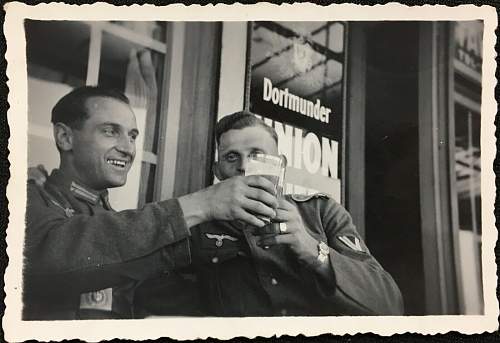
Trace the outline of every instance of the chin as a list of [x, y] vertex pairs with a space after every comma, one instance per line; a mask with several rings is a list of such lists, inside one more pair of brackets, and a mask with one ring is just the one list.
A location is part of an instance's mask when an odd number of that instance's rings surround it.
[[108, 188], [114, 188], [124, 186], [126, 183], [126, 178], [124, 179], [116, 180], [109, 180], [107, 189]]

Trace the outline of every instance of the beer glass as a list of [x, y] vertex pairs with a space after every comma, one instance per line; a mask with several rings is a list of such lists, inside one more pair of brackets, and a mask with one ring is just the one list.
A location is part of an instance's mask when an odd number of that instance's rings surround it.
[[[286, 157], [283, 155], [278, 156], [259, 153], [251, 156], [248, 161], [245, 170], [245, 175], [259, 175], [266, 178], [272, 182], [278, 198], [282, 197], [284, 192], [284, 185], [285, 173], [287, 162]], [[269, 234], [277, 234], [279, 231], [279, 223], [272, 223], [270, 218], [258, 215], [259, 219], [263, 220], [267, 224], [263, 231]]]

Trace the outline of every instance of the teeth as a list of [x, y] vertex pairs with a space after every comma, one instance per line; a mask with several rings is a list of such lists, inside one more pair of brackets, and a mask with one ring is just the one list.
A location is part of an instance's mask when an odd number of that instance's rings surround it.
[[126, 162], [118, 160], [110, 159], [109, 160], [108, 158], [107, 163], [112, 165], [117, 166], [124, 168], [126, 166]]

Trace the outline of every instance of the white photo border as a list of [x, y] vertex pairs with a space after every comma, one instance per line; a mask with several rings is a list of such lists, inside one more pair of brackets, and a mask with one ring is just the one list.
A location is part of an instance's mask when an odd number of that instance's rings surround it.
[[[374, 333], [385, 336], [397, 333], [411, 333], [434, 334], [456, 331], [467, 334], [490, 332], [498, 329], [499, 304], [496, 295], [497, 280], [494, 250], [497, 239], [494, 214], [495, 189], [494, 184], [495, 177], [492, 166], [496, 151], [494, 122], [497, 106], [494, 95], [496, 66], [495, 53], [497, 18], [495, 8], [488, 6], [462, 5], [455, 7], [440, 5], [409, 6], [397, 4], [366, 6], [346, 4], [333, 4], [325, 7], [308, 3], [275, 5], [267, 3], [252, 5], [171, 5], [160, 7], [149, 5], [116, 6], [105, 3], [74, 5], [55, 3], [32, 6], [16, 2], [5, 4], [6, 15], [4, 28], [7, 44], [6, 58], [9, 93], [8, 100], [10, 107], [7, 114], [11, 135], [9, 142], [11, 175], [7, 189], [10, 216], [7, 231], [7, 252], [9, 260], [5, 275], [6, 309], [3, 322], [6, 341], [21, 341], [31, 339], [57, 341], [76, 338], [88, 341], [118, 338], [139, 340], [166, 337], [177, 339], [215, 338], [226, 339], [242, 336], [250, 338], [301, 334], [313, 336], [329, 333], [338, 334]], [[225, 21], [278, 20], [298, 21], [333, 20], [363, 20], [367, 21], [390, 20], [463, 20], [480, 19], [484, 20], [481, 144], [481, 162], [483, 166], [481, 178], [483, 239], [482, 249], [483, 286], [485, 306], [484, 315], [459, 316], [337, 317], [243, 318], [162, 318], [143, 320], [34, 321], [21, 321], [22, 268], [26, 202], [27, 154], [27, 77], [23, 20], [27, 18], [36, 19], [97, 20]]]

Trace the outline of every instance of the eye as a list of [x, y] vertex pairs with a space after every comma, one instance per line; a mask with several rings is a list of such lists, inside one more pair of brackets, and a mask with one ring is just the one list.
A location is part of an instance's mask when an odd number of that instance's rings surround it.
[[239, 160], [239, 155], [235, 153], [229, 153], [224, 156], [224, 159], [226, 162], [233, 163]]
[[253, 150], [249, 155], [249, 157], [253, 158], [260, 154], [266, 154], [263, 151], [259, 150]]
[[113, 137], [117, 134], [117, 132], [114, 128], [110, 127], [104, 127], [103, 130], [103, 132], [106, 136]]

